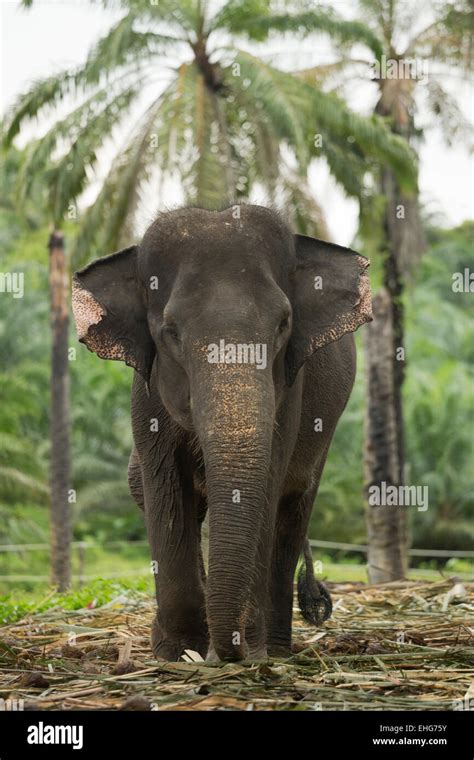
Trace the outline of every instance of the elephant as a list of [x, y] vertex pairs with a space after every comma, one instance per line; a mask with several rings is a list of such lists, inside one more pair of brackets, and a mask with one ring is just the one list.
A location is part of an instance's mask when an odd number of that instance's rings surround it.
[[[172, 661], [191, 649], [208, 661], [254, 661], [291, 653], [294, 578], [331, 439], [351, 392], [357, 367], [353, 331], [372, 318], [368, 260], [350, 249], [292, 232], [282, 213], [270, 207], [238, 203], [220, 210], [189, 207], [160, 212], [138, 244], [94, 261], [73, 276], [73, 311], [79, 340], [102, 359], [121, 360], [134, 369], [131, 399], [133, 443], [128, 475], [131, 492], [143, 512], [155, 575], [157, 610], [152, 626], [151, 645], [156, 658]], [[312, 562], [306, 559], [306, 579], [301, 577], [298, 592], [308, 619], [315, 621], [321, 607], [330, 612], [329, 596], [312, 576]], [[206, 573], [201, 548], [201, 527], [207, 512], [209, 521], [209, 559]]]

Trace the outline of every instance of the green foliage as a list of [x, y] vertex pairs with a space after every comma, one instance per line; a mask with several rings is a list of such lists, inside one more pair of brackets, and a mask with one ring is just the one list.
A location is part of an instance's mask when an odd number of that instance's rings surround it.
[[362, 466], [364, 401], [363, 370], [361, 364], [362, 352], [358, 351], [359, 367], [355, 385], [347, 407], [339, 422], [327, 460], [311, 520], [309, 534], [313, 539], [365, 544], [366, 534], [364, 518], [363, 480]]
[[[406, 293], [407, 331], [407, 375], [404, 392], [407, 457], [407, 482], [429, 487], [429, 506], [426, 512], [411, 511], [413, 547], [471, 549], [473, 544], [474, 490], [472, 483], [474, 383], [474, 351], [472, 339], [474, 332], [474, 310], [471, 293], [454, 293], [452, 289], [452, 272], [474, 271], [472, 244], [474, 223], [467, 222], [452, 230], [428, 229], [429, 250], [423, 259], [417, 280]], [[362, 459], [364, 398], [362, 356], [359, 350], [359, 370], [355, 386], [347, 408], [339, 423], [324, 472], [310, 527], [311, 537], [325, 540], [365, 543]]]
[[53, 591], [45, 592], [40, 596], [22, 593], [6, 594], [0, 601], [0, 624], [10, 624], [22, 618], [27, 614], [38, 613], [57, 607], [66, 610], [74, 610], [86, 608], [89, 604], [99, 607], [112, 601], [119, 596], [126, 596], [132, 599], [139, 597], [144, 593], [150, 593], [150, 583], [144, 578], [131, 580], [127, 579], [112, 581], [99, 579], [79, 589], [63, 594], [58, 594]]
[[[31, 230], [24, 229], [25, 224], [8, 201], [0, 209], [0, 239], [9, 240], [2, 261], [3, 270], [24, 274], [24, 295], [18, 299], [8, 292], [0, 295], [0, 543], [44, 543], [49, 541], [49, 425], [51, 336], [49, 320], [47, 228], [43, 225]], [[129, 493], [127, 483], [127, 465], [131, 447], [129, 408], [131, 373], [123, 364], [98, 362], [84, 347], [78, 344], [72, 326], [70, 344], [77, 350], [76, 359], [71, 361], [72, 428], [73, 471], [72, 486], [77, 490], [77, 501], [73, 508], [76, 539], [94, 539], [100, 542], [121, 538], [144, 538], [143, 520]], [[47, 552], [36, 554], [0, 553], [0, 574], [44, 574], [47, 570]], [[65, 227], [66, 239], [71, 239], [71, 227]]]
[[224, 28], [235, 34], [242, 34], [254, 40], [263, 41], [276, 32], [299, 36], [304, 36], [312, 32], [325, 33], [338, 44], [347, 45], [347, 43], [364, 43], [379, 56], [381, 52], [381, 45], [375, 34], [362, 22], [354, 21], [346, 21], [331, 8], [321, 6], [314, 10], [307, 10], [307, 4], [295, 2], [286, 4], [289, 6], [286, 13], [276, 13], [272, 11], [271, 4], [262, 0], [254, 0], [250, 3], [246, 0], [230, 0], [217, 15], [211, 24], [211, 29]]
[[[291, 165], [295, 162], [307, 193], [306, 175], [311, 160], [324, 155], [331, 171], [349, 194], [360, 196], [367, 175], [378, 161], [392, 165], [401, 184], [414, 187], [416, 174], [414, 158], [404, 142], [391, 133], [381, 118], [364, 118], [352, 112], [340, 98], [323, 90], [319, 81], [280, 70], [266, 59], [241, 48], [237, 41], [271, 40], [290, 34], [297, 38], [309, 34], [328, 36], [346, 50], [360, 41], [376, 54], [381, 47], [375, 35], [361, 22], [346, 20], [327, 7], [309, 9], [305, 3], [291, 2], [283, 13], [278, 2], [229, 0], [212, 15], [210, 6], [198, 0], [177, 3], [166, 0], [153, 4], [142, 1], [103, 2], [104, 6], [123, 10], [120, 18], [90, 51], [85, 64], [36, 82], [16, 100], [6, 115], [3, 144], [9, 148], [25, 123], [51, 113], [69, 97], [78, 105], [26, 150], [17, 182], [20, 201], [25, 204], [37, 176], [46, 176], [48, 215], [58, 227], [73, 203], [76, 208], [96, 172], [98, 151], [104, 142], [111, 145], [114, 128], [122, 132], [136, 106], [143, 109], [115, 156], [95, 201], [79, 215], [74, 265], [87, 261], [93, 248], [107, 252], [133, 237], [135, 217], [141, 193], [159, 179], [162, 188], [168, 179], [180, 179], [186, 202], [216, 208], [263, 187], [272, 202], [290, 196], [295, 183]], [[301, 231], [319, 226], [321, 219], [319, 207], [305, 199], [305, 213], [316, 213], [311, 220], [292, 214]], [[316, 132], [324, 137], [320, 146], [313, 143]]]
[[[474, 541], [474, 490], [472, 481], [474, 385], [474, 348], [472, 338], [474, 331], [474, 309], [471, 292], [453, 292], [453, 272], [474, 271], [474, 255], [472, 249], [474, 223], [467, 222], [453, 230], [431, 230], [428, 236], [431, 242], [430, 254], [424, 257], [416, 285], [407, 304], [408, 320], [407, 349], [409, 368], [405, 394], [405, 415], [408, 427], [407, 442], [410, 477], [413, 482], [429, 485], [429, 508], [427, 512], [414, 514], [414, 528], [419, 546], [471, 549]], [[415, 323], [416, 330], [409, 327]]]

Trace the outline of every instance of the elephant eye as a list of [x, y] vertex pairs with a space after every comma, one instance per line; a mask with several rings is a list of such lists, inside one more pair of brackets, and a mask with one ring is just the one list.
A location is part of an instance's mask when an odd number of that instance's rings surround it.
[[288, 329], [290, 320], [289, 321], [289, 316], [285, 316], [281, 321], [279, 325], [277, 330], [278, 334], [282, 334], [283, 333]]
[[176, 324], [167, 324], [169, 325], [164, 325], [163, 330], [163, 335], [168, 338], [175, 342], [180, 342], [178, 330]]

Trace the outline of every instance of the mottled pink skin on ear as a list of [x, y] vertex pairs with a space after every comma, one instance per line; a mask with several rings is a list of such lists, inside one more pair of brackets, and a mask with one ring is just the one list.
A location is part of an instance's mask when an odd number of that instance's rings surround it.
[[72, 294], [72, 307], [79, 341], [84, 343], [89, 350], [97, 354], [100, 358], [107, 359], [127, 361], [127, 357], [123, 346], [116, 342], [106, 330], [97, 328], [106, 313], [104, 309], [91, 293], [82, 287], [77, 281], [73, 281]]
[[356, 326], [358, 326], [373, 319], [372, 308], [372, 303], [370, 281], [366, 270], [370, 264], [371, 261], [361, 256], [356, 257], [361, 267], [361, 272], [359, 282], [359, 292], [360, 298], [358, 304], [356, 304], [359, 316], [359, 320]]
[[306, 355], [310, 356], [316, 349], [321, 348], [331, 342], [336, 341], [349, 332], [354, 332], [358, 327], [367, 322], [372, 320], [372, 304], [370, 282], [367, 272], [365, 271], [370, 264], [369, 260], [361, 256], [357, 256], [357, 260], [361, 269], [359, 277], [358, 290], [359, 288], [359, 298], [354, 305], [352, 311], [340, 314], [336, 322], [334, 322], [330, 329], [321, 334], [314, 337], [311, 342], [310, 349]]
[[76, 280], [73, 280], [72, 287], [72, 307], [79, 341], [86, 337], [89, 329], [91, 325], [99, 323], [105, 314], [105, 311], [91, 293], [83, 288]]

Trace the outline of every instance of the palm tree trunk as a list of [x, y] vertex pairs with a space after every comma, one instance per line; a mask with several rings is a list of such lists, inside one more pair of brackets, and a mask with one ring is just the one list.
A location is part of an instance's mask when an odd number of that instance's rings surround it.
[[[402, 390], [405, 372], [404, 318], [403, 297], [405, 280], [424, 247], [424, 242], [417, 196], [407, 197], [401, 190], [392, 169], [382, 168], [379, 189], [385, 200], [382, 233], [381, 253], [383, 257], [383, 291], [377, 306], [379, 315], [370, 328], [365, 350], [367, 367], [367, 419], [365, 429], [365, 474], [366, 488], [383, 480], [394, 485], [403, 485], [405, 474], [405, 450]], [[369, 539], [369, 579], [372, 583], [403, 578], [407, 564], [408, 534], [406, 512], [398, 507], [382, 507], [376, 514], [367, 502], [367, 523]], [[391, 111], [390, 102], [385, 102], [382, 87], [382, 95], [374, 111], [379, 115], [392, 118], [392, 130], [409, 140], [413, 130], [412, 118], [408, 113], [403, 121], [398, 124]], [[388, 343], [382, 347], [378, 334], [385, 332]], [[381, 388], [378, 377], [387, 379], [390, 387]], [[383, 451], [376, 453], [377, 442], [383, 440]], [[381, 410], [380, 403], [389, 404], [390, 409]], [[397, 518], [391, 513], [398, 509]], [[389, 539], [392, 529], [396, 533]], [[380, 428], [387, 425], [385, 432]]]
[[370, 583], [380, 583], [403, 578], [406, 570], [405, 507], [386, 505], [380, 502], [371, 504], [369, 496], [375, 486], [382, 493], [384, 483], [388, 486], [401, 485], [401, 472], [399, 454], [399, 428], [400, 420], [397, 415], [397, 393], [399, 389], [392, 354], [395, 335], [391, 294], [383, 287], [373, 299], [373, 322], [368, 324], [364, 332], [365, 376], [367, 399], [365, 422], [365, 442], [364, 471], [367, 502], [368, 554], [368, 570]]
[[[404, 485], [405, 453], [402, 390], [405, 371], [404, 312], [402, 299], [404, 286], [401, 268], [404, 242], [403, 232], [405, 219], [397, 218], [401, 208], [405, 209], [404, 201], [411, 201], [402, 197], [393, 173], [387, 169], [383, 169], [381, 179], [381, 190], [386, 202], [383, 223], [383, 288], [374, 300], [374, 321], [366, 332], [365, 350], [367, 407], [365, 431], [365, 488], [384, 482], [391, 485]], [[384, 506], [373, 508], [367, 500], [368, 558], [369, 582], [376, 583], [404, 578], [407, 552], [407, 526], [406, 513], [403, 508]]]
[[51, 439], [51, 560], [52, 582], [61, 592], [66, 590], [70, 583], [71, 522], [68, 496], [70, 481], [70, 452], [69, 437], [70, 433], [69, 402], [68, 327], [69, 323], [68, 304], [68, 281], [65, 257], [63, 234], [55, 230], [49, 239], [50, 284], [52, 343], [51, 386], [51, 419], [50, 423]]

